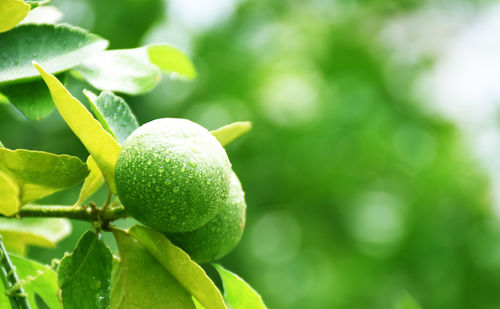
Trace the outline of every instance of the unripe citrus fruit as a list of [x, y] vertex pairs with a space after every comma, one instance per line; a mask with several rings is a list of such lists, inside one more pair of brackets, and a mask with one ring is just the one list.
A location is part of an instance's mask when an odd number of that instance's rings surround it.
[[245, 218], [246, 206], [244, 194], [240, 182], [234, 172], [232, 175], [229, 194], [224, 207], [215, 217], [206, 224], [196, 230], [184, 233], [167, 233], [168, 238], [175, 244], [183, 249], [190, 255], [192, 259], [200, 263], [210, 262], [218, 259], [229, 253], [237, 244], [241, 238], [245, 224]]
[[152, 121], [141, 126], [130, 135], [123, 145], [116, 164], [115, 177], [118, 196], [126, 210], [141, 223], [165, 232], [184, 232], [193, 230], [205, 224], [221, 210], [228, 195], [231, 176], [231, 166], [224, 148], [204, 127], [185, 119], [165, 118]]

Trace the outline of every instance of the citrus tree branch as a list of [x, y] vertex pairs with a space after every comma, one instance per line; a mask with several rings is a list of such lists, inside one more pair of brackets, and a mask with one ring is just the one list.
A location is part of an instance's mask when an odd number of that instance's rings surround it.
[[128, 216], [123, 206], [109, 207], [100, 209], [94, 206], [83, 206], [75, 208], [66, 206], [54, 206], [32, 205], [27, 205], [22, 207], [16, 215], [16, 216], [21, 218], [26, 217], [47, 217], [66, 218], [87, 221], [111, 221], [127, 217]]
[[0, 237], [0, 277], [6, 291], [6, 294], [9, 298], [11, 305], [12, 309], [29, 309], [31, 308], [26, 294], [21, 284], [15, 268], [11, 261]]

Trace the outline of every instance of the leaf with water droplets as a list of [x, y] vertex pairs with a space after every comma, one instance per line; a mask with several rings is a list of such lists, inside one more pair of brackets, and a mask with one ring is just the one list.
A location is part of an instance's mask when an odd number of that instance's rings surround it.
[[93, 86], [98, 89], [113, 91], [129, 94], [140, 94], [148, 92], [152, 89], [160, 82], [162, 75], [162, 71], [170, 75], [168, 77], [177, 77], [185, 79], [192, 79], [196, 77], [196, 71], [190, 59], [180, 50], [168, 45], [162, 44], [158, 44], [132, 49], [107, 50], [93, 56], [74, 69]]
[[141, 94], [149, 91], [156, 86], [161, 79], [161, 72], [158, 67], [150, 62], [144, 48], [137, 48], [133, 49], [111, 50], [101, 52], [90, 58], [80, 65], [75, 70], [95, 88], [103, 90], [115, 91], [130, 94]]
[[138, 121], [123, 98], [119, 97], [108, 91], [104, 91], [97, 97], [88, 90], [84, 90], [85, 95], [89, 98], [90, 108], [96, 117], [106, 130], [115, 137], [121, 145], [133, 131], [139, 127]]
[[61, 296], [64, 308], [69, 309], [75, 308], [82, 309], [107, 309], [109, 305], [109, 301], [111, 285], [111, 277], [113, 258], [109, 249], [100, 238], [100, 235], [89, 230], [82, 236], [73, 252], [69, 255], [64, 256], [59, 265], [57, 270], [58, 280], [58, 284], [61, 289]]
[[65, 71], [81, 63], [87, 58], [97, 52], [104, 50], [109, 45], [107, 41], [78, 27], [66, 25], [27, 24], [21, 25], [5, 33], [0, 33], [0, 83], [10, 83], [15, 81], [39, 79], [40, 75], [32, 65], [32, 61], [35, 60], [41, 64], [49, 73], [57, 73]]

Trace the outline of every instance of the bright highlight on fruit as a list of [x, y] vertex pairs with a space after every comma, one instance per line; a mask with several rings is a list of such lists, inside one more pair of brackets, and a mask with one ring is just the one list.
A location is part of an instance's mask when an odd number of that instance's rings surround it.
[[197, 124], [186, 119], [164, 118], [152, 121], [141, 126], [130, 135], [123, 145], [116, 164], [115, 177], [118, 196], [126, 210], [141, 223], [165, 232], [174, 233], [192, 231], [204, 225], [224, 208], [229, 191], [231, 178], [231, 165], [223, 147], [208, 130]]

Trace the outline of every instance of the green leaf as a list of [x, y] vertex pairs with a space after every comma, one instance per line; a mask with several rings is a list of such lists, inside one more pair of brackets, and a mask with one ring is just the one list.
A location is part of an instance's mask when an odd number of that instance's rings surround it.
[[91, 110], [106, 130], [114, 136], [121, 145], [131, 133], [139, 127], [138, 121], [127, 104], [122, 98], [115, 95], [111, 92], [107, 91], [103, 92], [94, 100], [89, 99], [92, 97], [89, 93], [89, 91], [83, 91], [88, 94]]
[[[32, 308], [37, 308], [35, 298], [36, 293], [51, 309], [62, 309], [62, 307], [57, 296], [57, 292], [58, 288], [57, 283], [57, 278], [55, 273], [49, 266], [40, 264], [24, 258], [9, 254], [12, 262], [15, 265], [17, 274], [20, 279], [25, 292], [28, 296], [28, 300]], [[9, 308], [7, 297], [5, 296], [5, 289], [3, 284], [0, 284], [0, 308]]]
[[235, 274], [225, 269], [221, 266], [217, 264], [213, 264], [215, 268], [218, 272], [221, 278], [223, 283], [224, 293], [224, 299], [226, 303], [230, 308], [235, 309], [258, 309], [260, 308], [265, 309], [266, 307], [260, 295], [241, 278]]
[[[52, 112], [54, 105], [50, 93], [45, 84], [42, 80], [34, 80], [36, 81], [31, 81], [13, 84], [0, 85], [0, 90], [16, 108], [20, 110], [26, 117], [32, 120], [38, 120], [47, 117]], [[58, 77], [61, 78], [65, 78], [65, 74]], [[29, 91], [25, 90], [29, 89]]]
[[[42, 81], [37, 80], [35, 81], [31, 81], [15, 84], [0, 86], [0, 90], [16, 108], [20, 110], [26, 117], [32, 120], [39, 120], [49, 115], [54, 107], [50, 93], [45, 85]], [[29, 91], [25, 90], [29, 89]]]
[[149, 62], [146, 50], [142, 48], [134, 49], [110, 50], [99, 53], [87, 60], [75, 69], [92, 85], [97, 89], [114, 91], [130, 94], [141, 94], [149, 91], [158, 84], [161, 79], [161, 72], [158, 67]]
[[252, 125], [248, 120], [244, 122], [235, 122], [217, 129], [210, 132], [224, 147], [229, 144], [239, 137], [246, 133], [251, 129]]
[[83, 204], [83, 202], [93, 194], [101, 187], [104, 182], [103, 176], [100, 170], [92, 156], [88, 156], [86, 163], [90, 171], [89, 175], [85, 179], [84, 183], [80, 191], [78, 199], [74, 205], [77, 206]]
[[1, 93], [0, 94], [0, 104], [8, 104], [9, 102], [7, 97]]
[[19, 186], [15, 182], [8, 174], [0, 170], [0, 201], [2, 201], [0, 204], [0, 214], [4, 215], [9, 216], [16, 214], [21, 204], [19, 196], [20, 194], [20, 190]]
[[[87, 176], [89, 172], [85, 164], [79, 158], [68, 155], [60, 155], [39, 151], [33, 151], [22, 149], [14, 150], [10, 150], [6, 148], [0, 148], [0, 170], [2, 170], [16, 183], [20, 186], [20, 199], [22, 204], [41, 198], [53, 193], [74, 185], [80, 182]], [[0, 212], [5, 215], [9, 214]]]
[[41, 24], [55, 24], [62, 18], [63, 14], [61, 11], [54, 6], [38, 6], [34, 9], [32, 4], [32, 9], [28, 15], [20, 24], [34, 24], [32, 23]]
[[14, 219], [0, 218], [0, 235], [1, 233], [5, 245], [10, 252], [14, 252], [18, 254], [23, 254], [27, 245], [31, 245], [43, 247], [54, 247], [61, 240], [70, 234], [71, 230], [71, 225], [68, 219], [44, 218], [23, 218], [22, 220]]
[[[95, 102], [98, 97], [96, 94], [89, 90], [85, 89], [83, 89], [83, 93], [87, 98], [90, 104], [90, 106], [93, 113]], [[104, 126], [102, 127], [111, 134], [113, 133], [109, 130], [109, 127], [106, 127], [105, 124], [101, 123]], [[75, 73], [75, 71], [72, 72]]]
[[61, 289], [61, 297], [65, 309], [77, 308], [81, 309], [92, 308], [104, 309], [108, 308], [111, 285], [111, 275], [113, 258], [109, 249], [100, 238], [100, 235], [89, 230], [82, 236], [73, 252], [69, 255], [64, 256], [59, 265], [57, 270], [58, 284]]
[[158, 84], [161, 78], [161, 71], [168, 73], [172, 76], [177, 76], [186, 79], [191, 79], [197, 76], [193, 65], [187, 56], [181, 51], [173, 47], [166, 45], [152, 45], [140, 48], [104, 51], [91, 57], [75, 69], [78, 73], [97, 89], [115, 91], [130, 94], [140, 94], [148, 92]]
[[117, 242], [121, 259], [120, 263], [115, 268], [113, 274], [113, 286], [111, 294], [111, 309], [127, 309], [132, 308], [136, 309], [145, 308], [165, 308], [167, 303], [169, 308], [175, 309], [180, 308], [195, 309], [194, 305], [190, 295], [162, 265], [158, 261], [141, 243], [125, 232], [120, 230], [112, 230]]
[[2, 46], [2, 51], [0, 54], [0, 83], [27, 80], [39, 78], [39, 74], [32, 65], [33, 60], [37, 61], [46, 68], [47, 72], [54, 73], [58, 73], [69, 69], [79, 64], [94, 53], [104, 50], [109, 45], [107, 41], [82, 29], [68, 25], [30, 24], [18, 26], [10, 31], [0, 34], [0, 46]]
[[101, 124], [106, 131], [110, 134], [111, 134], [114, 139], [117, 140], [115, 135], [113, 131], [111, 129], [108, 124], [99, 110], [96, 106], [96, 102], [98, 98], [98, 96], [91, 91], [84, 88], [83, 92], [84, 94], [87, 98], [89, 102], [90, 109], [96, 118]]
[[35, 293], [35, 298], [36, 308], [39, 309], [50, 309], [50, 308], [43, 300], [39, 295]]
[[206, 309], [196, 300], [197, 299], [193, 297], [193, 299], [196, 309]]
[[155, 45], [151, 45], [147, 47], [147, 52], [149, 56], [150, 61], [157, 66], [163, 71], [185, 79], [194, 79], [197, 74], [193, 64], [186, 54], [180, 50], [171, 46], [164, 44], [159, 44]]
[[188, 255], [178, 247], [174, 245], [160, 232], [141, 226], [135, 226], [130, 229], [130, 234], [134, 236], [163, 266], [179, 283], [207, 309], [217, 308], [226, 309], [222, 296], [214, 284], [199, 265], [192, 261]]
[[[0, 3], [0, 32], [4, 32], [11, 29], [25, 18], [30, 10], [31, 7], [22, 0], [2, 0]], [[5, 46], [0, 44], [2, 48]]]
[[98, 165], [112, 193], [116, 192], [114, 176], [114, 171], [120, 148], [119, 144], [115, 140], [76, 98], [74, 98], [58, 80], [53, 75], [46, 72], [36, 63], [33, 64], [38, 69], [42, 76], [50, 91], [55, 104], [59, 112], [68, 125], [82, 142]]
[[[14, 215], [18, 210], [20, 206], [29, 202], [43, 197], [73, 185], [81, 181], [88, 173], [86, 166], [80, 159], [67, 155], [57, 155], [38, 151], [20, 150], [11, 150], [4, 148], [0, 148], [0, 199], [3, 201], [0, 205], [0, 214], [8, 216]], [[25, 246], [18, 242], [15, 245], [17, 251], [22, 252]]]
[[68, 187], [82, 181], [84, 177], [88, 175], [88, 170], [85, 164], [79, 158], [68, 155], [59, 155], [41, 151], [37, 151], [22, 149], [12, 150], [5, 148], [0, 148], [0, 164], [3, 169], [9, 172], [15, 177], [18, 182], [23, 183], [35, 184], [52, 188]]
[[25, 2], [29, 4], [31, 6], [31, 10], [32, 10], [46, 4], [47, 3], [51, 1], [49, 0], [25, 0]]

